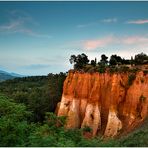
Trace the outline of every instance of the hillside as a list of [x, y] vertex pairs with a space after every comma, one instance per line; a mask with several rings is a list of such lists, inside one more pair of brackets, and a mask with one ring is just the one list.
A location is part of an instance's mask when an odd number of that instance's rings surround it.
[[14, 73], [9, 73], [5, 71], [0, 70], [0, 82], [10, 79], [13, 79], [17, 77], [22, 77], [24, 76]]
[[29, 111], [32, 111], [32, 116], [31, 120], [35, 122], [43, 122], [44, 118], [46, 112], [53, 112], [55, 109], [57, 104], [60, 100], [62, 92], [63, 81], [65, 80], [65, 74], [63, 73], [59, 73], [61, 74], [50, 74], [47, 76], [34, 76], [19, 78], [15, 78], [11, 80], [7, 80], [0, 83], [0, 93], [4, 94], [9, 97], [13, 99], [16, 103], [24, 103], [27, 107]]

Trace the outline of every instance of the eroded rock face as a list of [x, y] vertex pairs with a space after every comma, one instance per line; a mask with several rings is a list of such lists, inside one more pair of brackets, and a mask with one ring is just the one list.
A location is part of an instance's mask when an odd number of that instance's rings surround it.
[[115, 110], [109, 110], [108, 120], [105, 131], [104, 136], [107, 137], [113, 137], [117, 135], [118, 134], [118, 130], [119, 132], [122, 128], [122, 124], [121, 120], [117, 117], [117, 114]]
[[87, 126], [91, 127], [93, 136], [94, 136], [100, 133], [103, 133], [105, 137], [113, 137], [117, 135], [122, 128], [122, 131], [133, 128], [134, 127], [147, 117], [148, 113], [148, 75], [144, 75], [143, 72], [138, 72], [135, 79], [131, 85], [128, 84], [129, 78], [130, 73], [124, 73], [112, 74], [106, 73], [102, 74], [96, 73], [86, 73], [74, 72], [70, 71], [64, 83], [63, 92], [62, 98], [60, 104], [58, 104], [58, 111], [56, 111], [58, 116], [67, 116], [66, 128], [79, 128]]

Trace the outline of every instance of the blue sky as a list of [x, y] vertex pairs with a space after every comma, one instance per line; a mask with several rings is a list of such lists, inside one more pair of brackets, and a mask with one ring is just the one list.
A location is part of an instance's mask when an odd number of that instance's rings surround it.
[[105, 54], [109, 56], [113, 54], [117, 54], [125, 58], [130, 58], [131, 56], [141, 52], [148, 53], [148, 2], [75, 2], [29, 2], [0, 2], [0, 69], [18, 73], [25, 75], [45, 75], [52, 72], [55, 73], [68, 71], [72, 66], [69, 62], [70, 55], [84, 53], [88, 55], [89, 59], [94, 59], [95, 57], [99, 60], [101, 54]]

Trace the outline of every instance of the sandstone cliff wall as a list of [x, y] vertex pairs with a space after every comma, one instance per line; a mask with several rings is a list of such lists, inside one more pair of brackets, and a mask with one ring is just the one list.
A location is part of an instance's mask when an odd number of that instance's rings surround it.
[[63, 90], [62, 98], [60, 104], [58, 104], [58, 108], [57, 115], [60, 116], [67, 116], [66, 128], [79, 128], [83, 127], [88, 126], [92, 128], [92, 135], [94, 136], [98, 134], [102, 134], [106, 137], [113, 137], [124, 131], [131, 129], [143, 121], [147, 117], [148, 113], [148, 74], [146, 75], [142, 72], [138, 72], [135, 79], [131, 85], [129, 85], [129, 73], [118, 73], [114, 74], [106, 73], [102, 74], [96, 73], [86, 73], [74, 72], [70, 71], [64, 83]]

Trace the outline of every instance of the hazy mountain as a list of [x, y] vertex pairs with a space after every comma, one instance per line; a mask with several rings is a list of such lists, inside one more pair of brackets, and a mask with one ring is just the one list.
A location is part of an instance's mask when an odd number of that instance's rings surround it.
[[13, 73], [10, 73], [11, 76], [18, 77], [23, 77], [25, 76], [15, 73], [11, 72]]
[[22, 75], [15, 73], [9, 73], [5, 71], [0, 70], [0, 81], [3, 81], [8, 79], [12, 79], [16, 77], [24, 77]]

